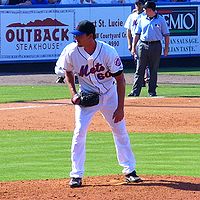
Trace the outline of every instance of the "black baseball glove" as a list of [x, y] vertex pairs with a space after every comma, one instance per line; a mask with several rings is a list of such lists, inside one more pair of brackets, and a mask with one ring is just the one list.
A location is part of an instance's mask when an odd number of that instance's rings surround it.
[[84, 107], [89, 107], [94, 106], [98, 104], [99, 104], [99, 94], [97, 93], [87, 93], [83, 92], [81, 93], [80, 94], [80, 101], [79, 105], [83, 106]]
[[73, 104], [77, 104], [80, 105], [84, 107], [89, 107], [97, 105], [99, 102], [99, 94], [97, 93], [88, 93], [82, 92], [79, 94], [75, 94], [73, 98], [71, 100]]

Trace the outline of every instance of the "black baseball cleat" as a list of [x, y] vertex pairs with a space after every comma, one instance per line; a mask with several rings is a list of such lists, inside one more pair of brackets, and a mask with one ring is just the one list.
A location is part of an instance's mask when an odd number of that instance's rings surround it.
[[140, 96], [132, 92], [128, 94], [128, 97], [135, 97]]
[[82, 178], [71, 178], [69, 184], [70, 187], [73, 188], [77, 187], [81, 187], [82, 183]]
[[132, 182], [138, 183], [144, 181], [138, 176], [137, 175], [135, 170], [129, 174], [125, 175], [125, 179], [127, 183]]
[[58, 77], [56, 81], [56, 83], [65, 83], [65, 77]]
[[149, 96], [152, 97], [156, 97], [158, 95], [155, 93], [149, 93]]

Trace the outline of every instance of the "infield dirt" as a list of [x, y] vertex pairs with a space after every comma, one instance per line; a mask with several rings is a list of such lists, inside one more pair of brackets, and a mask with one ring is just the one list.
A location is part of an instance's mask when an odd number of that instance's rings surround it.
[[[195, 200], [200, 200], [200, 178], [171, 176], [140, 176], [145, 180], [141, 183], [135, 184], [126, 184], [122, 175], [111, 175], [113, 176], [93, 177], [88, 177], [84, 178], [84, 186], [80, 188], [74, 189], [69, 188], [68, 183], [69, 179], [28, 181], [0, 182], [0, 200], [48, 200], [53, 199], [66, 200], [70, 199], [91, 200], [126, 200], [128, 199], [133, 200], [184, 200], [188, 199]], [[125, 102], [125, 112], [127, 127], [129, 132], [163, 133], [200, 133], [200, 102], [199, 98], [128, 98]], [[74, 125], [74, 108], [68, 100], [58, 100], [56, 101], [39, 101], [23, 103], [18, 103], [0, 104], [0, 130], [40, 130], [73, 131]], [[93, 119], [89, 129], [89, 131], [107, 132], [111, 130], [98, 112]]]
[[[200, 133], [200, 98], [127, 98], [125, 101], [125, 117], [128, 131], [131, 132], [158, 133]], [[0, 112], [1, 116], [0, 121], [0, 130], [48, 130], [52, 131], [56, 130], [61, 131], [73, 131], [74, 127], [74, 107], [69, 100], [59, 100], [53, 101], [38, 101], [22, 103], [18, 103], [0, 104]], [[99, 112], [97, 113], [90, 124], [89, 131], [108, 132], [111, 130]]]

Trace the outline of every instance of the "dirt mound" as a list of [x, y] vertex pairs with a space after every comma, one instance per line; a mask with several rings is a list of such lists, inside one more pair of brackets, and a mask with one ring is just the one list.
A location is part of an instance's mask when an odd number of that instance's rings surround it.
[[144, 181], [142, 183], [126, 184], [123, 180], [123, 176], [119, 175], [111, 175], [113, 176], [94, 177], [90, 177], [84, 178], [84, 183], [83, 187], [73, 189], [69, 188], [68, 183], [69, 179], [51, 180], [28, 181], [6, 182], [8, 183], [0, 182], [1, 191], [0, 194], [0, 200], [14, 200], [12, 199], [21, 200], [48, 200], [53, 199], [66, 200], [70, 199], [79, 200], [125, 200], [166, 200], [170, 199], [177, 200], [189, 199], [194, 200], [200, 200], [200, 178], [185, 177], [167, 176], [143, 176]]

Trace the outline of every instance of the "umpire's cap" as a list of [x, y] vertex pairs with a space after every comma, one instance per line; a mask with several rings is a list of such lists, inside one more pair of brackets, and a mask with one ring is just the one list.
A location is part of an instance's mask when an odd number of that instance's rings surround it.
[[156, 10], [156, 6], [155, 2], [151, 1], [147, 1], [144, 6], [145, 9], [148, 8], [152, 9], [154, 12]]
[[74, 31], [72, 31], [70, 32], [76, 36], [79, 36], [85, 34], [89, 35], [89, 34], [93, 33], [91, 34], [95, 35], [95, 27], [93, 23], [87, 20], [84, 20], [80, 22], [79, 23], [77, 27]]

